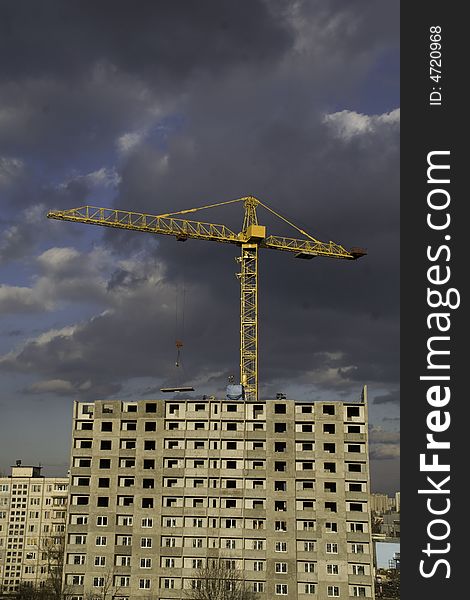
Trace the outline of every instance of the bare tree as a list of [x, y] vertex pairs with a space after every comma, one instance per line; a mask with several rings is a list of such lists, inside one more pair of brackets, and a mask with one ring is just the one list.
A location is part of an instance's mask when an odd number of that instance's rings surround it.
[[121, 586], [115, 586], [115, 572], [114, 567], [106, 570], [102, 576], [103, 582], [96, 591], [86, 593], [85, 596], [87, 600], [113, 600], [120, 595], [121, 590]]
[[66, 595], [63, 585], [63, 572], [65, 548], [65, 532], [58, 532], [57, 534], [43, 539], [41, 542], [40, 551], [43, 559], [47, 564], [47, 572], [48, 576], [46, 582], [45, 587], [48, 591], [48, 597], [54, 600], [63, 600]]
[[255, 594], [249, 590], [243, 576], [242, 572], [228, 564], [226, 560], [222, 559], [209, 559], [207, 566], [197, 570], [191, 589], [185, 591], [186, 597], [191, 600], [254, 600]]
[[41, 588], [23, 583], [19, 585], [18, 590], [14, 593], [13, 598], [16, 600], [50, 600], [50, 596], [48, 591], [45, 587]]

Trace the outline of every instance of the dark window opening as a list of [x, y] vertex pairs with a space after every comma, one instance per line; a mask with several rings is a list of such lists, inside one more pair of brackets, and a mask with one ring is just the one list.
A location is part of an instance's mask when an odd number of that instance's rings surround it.
[[349, 491], [356, 492], [362, 492], [362, 484], [360, 483], [350, 483], [349, 486]]
[[362, 472], [362, 468], [361, 463], [348, 463], [348, 471], [351, 472]]
[[360, 415], [360, 408], [359, 406], [355, 406], [353, 407], [347, 407], [347, 417], [359, 417]]
[[361, 433], [361, 429], [360, 425], [348, 425], [347, 432], [350, 433], [355, 433], [353, 434]]
[[355, 453], [360, 453], [361, 449], [360, 445], [358, 444], [348, 444], [347, 449], [348, 452]]

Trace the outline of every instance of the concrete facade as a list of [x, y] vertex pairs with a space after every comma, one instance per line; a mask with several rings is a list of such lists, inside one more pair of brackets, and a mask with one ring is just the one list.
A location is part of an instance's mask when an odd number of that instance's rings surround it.
[[74, 404], [71, 480], [64, 575], [66, 588], [75, 600], [91, 597], [137, 598], [182, 599], [197, 580], [198, 569], [219, 558], [242, 573], [250, 589], [262, 600], [273, 597], [303, 600], [335, 598], [374, 597], [369, 495], [370, 491], [367, 428], [367, 402], [326, 402], [304, 403], [284, 399], [249, 403], [211, 399], [197, 400], [100, 401]]
[[69, 478], [53, 478], [41, 476], [41, 468], [33, 466], [22, 466], [19, 460], [17, 465], [12, 468], [11, 477], [0, 477], [0, 596], [7, 595], [16, 592], [21, 584], [36, 587], [43, 585], [48, 578], [51, 561], [50, 556], [51, 548], [63, 546], [66, 517], [66, 508]]

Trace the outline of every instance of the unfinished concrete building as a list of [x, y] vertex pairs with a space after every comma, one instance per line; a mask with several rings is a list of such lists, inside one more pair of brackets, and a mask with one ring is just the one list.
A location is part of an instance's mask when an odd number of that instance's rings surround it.
[[369, 496], [368, 427], [367, 402], [364, 396], [360, 402], [301, 402], [285, 399], [251, 402], [212, 399], [113, 401], [74, 404], [70, 502], [68, 516], [64, 582], [73, 600], [91, 597], [132, 599], [153, 597], [162, 600], [182, 600], [190, 589], [198, 586], [201, 569], [218, 559], [239, 574], [260, 600], [275, 597], [303, 600], [335, 598], [374, 597]]

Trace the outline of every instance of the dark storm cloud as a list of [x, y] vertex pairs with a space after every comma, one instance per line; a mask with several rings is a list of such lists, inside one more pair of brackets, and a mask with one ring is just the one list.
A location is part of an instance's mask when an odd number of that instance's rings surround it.
[[[115, 286], [109, 292], [114, 296], [110, 301], [114, 308], [76, 326], [50, 331], [27, 341], [10, 353], [3, 356], [0, 361], [0, 368], [5, 371], [40, 375], [41, 379], [26, 388], [29, 394], [52, 393], [91, 399], [116, 393], [125, 381], [137, 377], [151, 377], [167, 381], [168, 386], [175, 383], [175, 338], [182, 332], [175, 329], [175, 289], [160, 279], [142, 277], [139, 282], [130, 288]], [[209, 379], [214, 371], [227, 361], [227, 344], [223, 334], [214, 330], [223, 318], [223, 309], [214, 308], [205, 290], [188, 285], [186, 293], [195, 295], [195, 303], [185, 312], [189, 325], [186, 330], [189, 339], [198, 340], [198, 344], [189, 344], [188, 352], [193, 358], [187, 374]], [[221, 359], [208, 366], [204, 349], [215, 343], [219, 348]], [[87, 282], [83, 278], [82, 283], [85, 297], [96, 286], [93, 281]]]
[[387, 431], [379, 427], [370, 426], [369, 439], [371, 443], [376, 444], [399, 444], [400, 438], [399, 432], [395, 432]]
[[[319, 396], [334, 392], [343, 398], [366, 382], [391, 391], [398, 388], [398, 207], [399, 113], [383, 97], [382, 80], [375, 77], [384, 57], [396, 52], [398, 32], [396, 3], [346, 2], [335, 0], [252, 2], [46, 2], [0, 4], [0, 186], [11, 211], [74, 207], [87, 203], [158, 214], [253, 194], [321, 240], [368, 247], [368, 256], [354, 263], [328, 260], [298, 261], [285, 253], [264, 251], [260, 258], [260, 382], [264, 390], [284, 389], [290, 382]], [[239, 372], [239, 284], [236, 278], [238, 248], [189, 240], [183, 245], [168, 237], [105, 230], [102, 241], [112, 254], [100, 271], [87, 255], [77, 257], [85, 270], [70, 262], [61, 274], [38, 268], [24, 294], [37, 299], [38, 280], [46, 307], [76, 304], [92, 294], [98, 305], [93, 320], [76, 312], [55, 331], [43, 331], [3, 355], [0, 368], [19, 378], [25, 404], [46, 398], [96, 398], [129, 393], [134, 377], [147, 379], [135, 384], [135, 393], [157, 394], [161, 383], [175, 384], [175, 338], [183, 337], [185, 376], [202, 393], [223, 390], [228, 374]], [[4, 225], [3, 261], [23, 259], [40, 248], [73, 247], [79, 237], [98, 239], [99, 229], [44, 220], [28, 224], [22, 212]], [[244, 215], [241, 205], [193, 215], [197, 219], [226, 224], [238, 232]], [[299, 235], [260, 209], [259, 216], [271, 234]], [[395, 444], [376, 441], [373, 453], [379, 462], [397, 455]], [[186, 299], [185, 330], [176, 332], [175, 305], [184, 295]], [[98, 187], [96, 173], [102, 173], [117, 186]]]
[[386, 394], [380, 396], [376, 396], [373, 401], [374, 404], [389, 404], [389, 403], [398, 405], [400, 402], [400, 390], [393, 390]]
[[[260, 258], [260, 329], [261, 371], [266, 378], [276, 377], [295, 378], [307, 369], [324, 368], [325, 352], [345, 354], [340, 361], [330, 361], [341, 380], [341, 367], [353, 366], [355, 370], [348, 370], [348, 378], [357, 381], [396, 381], [398, 374], [397, 302], [398, 296], [398, 176], [398, 122], [382, 123], [347, 140], [335, 137], [329, 127], [321, 122], [317, 107], [305, 104], [297, 115], [289, 104], [274, 111], [262, 110], [264, 93], [258, 89], [260, 97], [252, 91], [238, 103], [225, 99], [231, 119], [226, 121], [217, 111], [217, 98], [231, 95], [220, 87], [205, 107], [199, 106], [196, 114], [191, 113], [187, 129], [170, 142], [164, 168], [158, 168], [165, 153], [144, 143], [122, 167], [122, 179], [116, 206], [132, 206], [154, 214], [253, 193], [321, 239], [332, 239], [348, 246], [363, 245], [369, 249], [369, 256], [356, 263], [339, 263], [325, 259], [318, 259], [308, 263], [274, 253], [262, 252]], [[176, 280], [184, 273], [187, 280], [203, 282], [209, 289], [213, 304], [221, 305], [236, 318], [238, 289], [233, 277], [236, 266], [230, 261], [239, 251], [214, 244], [188, 241], [182, 248], [166, 237], [160, 241], [156, 253], [168, 266], [167, 277]], [[242, 210], [240, 205], [237, 213], [219, 209], [197, 214], [192, 217], [227, 224], [237, 231], [241, 224]], [[145, 237], [109, 230], [105, 239], [121, 252], [131, 252], [135, 245], [146, 244]], [[268, 224], [270, 233], [288, 233], [283, 223], [275, 221], [260, 208], [259, 217]], [[256, 126], [256, 135], [247, 134], [251, 125]], [[196, 190], [207, 190], [203, 196], [196, 197]]]
[[273, 57], [280, 56], [292, 41], [292, 35], [286, 23], [273, 15], [268, 9], [267, 3], [256, 0], [245, 3], [236, 3], [229, 0], [207, 0], [203, 2], [159, 0], [140, 0], [137, 4], [124, 0], [75, 0], [64, 2], [57, 0], [43, 0], [39, 3], [2, 2], [0, 9], [0, 71], [4, 80], [15, 81], [28, 78], [72, 79], [85, 76], [97, 62], [109, 63], [121, 71], [166, 83], [184, 78], [196, 71], [200, 74], [207, 72], [214, 74], [236, 64], [247, 66], [251, 62], [269, 62]]
[[132, 273], [125, 269], [116, 269], [112, 274], [107, 284], [107, 290], [109, 291], [113, 290], [117, 288], [131, 288], [142, 283], [146, 281], [145, 277], [141, 278], [136, 276]]
[[25, 165], [15, 179], [4, 183], [0, 190], [4, 211], [0, 231], [0, 264], [14, 260], [34, 257], [39, 246], [44, 243], [54, 244], [65, 238], [77, 238], [83, 233], [79, 230], [65, 232], [46, 219], [47, 210], [53, 206], [80, 205], [92, 188], [86, 180], [75, 181], [59, 186], [47, 179], [45, 173], [41, 173]]
[[190, 78], [225, 77], [234, 69], [264, 68], [279, 60], [292, 43], [293, 35], [289, 23], [275, 15], [259, 0], [244, 4], [216, 0], [204, 2], [143, 1], [136, 4], [123, 0], [68, 2], [47, 0], [40, 3], [0, 3], [0, 145], [3, 154], [14, 157], [27, 153], [42, 168], [66, 169], [72, 163], [89, 165], [112, 152], [117, 137], [130, 129], [141, 128], [158, 113], [162, 116], [178, 110], [178, 97], [187, 92], [187, 85]]
[[[156, 212], [187, 206], [193, 189], [206, 189], [209, 201], [229, 199], [221, 194], [225, 188], [234, 190], [243, 181], [247, 189], [264, 190], [270, 204], [325, 240], [332, 238], [346, 246], [359, 243], [369, 248], [369, 255], [357, 262], [342, 262], [320, 259], [308, 262], [294, 260], [291, 255], [263, 252], [260, 261], [260, 374], [262, 383], [275, 379], [321, 385], [326, 389], [336, 389], [343, 395], [363, 381], [396, 385], [398, 374], [397, 297], [396, 233], [396, 166], [398, 151], [398, 127], [383, 123], [375, 129], [357, 133], [350, 139], [337, 138], [308, 111], [289, 125], [282, 152], [284, 169], [278, 168], [278, 153], [273, 151], [262, 131], [277, 135], [278, 123], [272, 116], [260, 116], [259, 135], [246, 141], [235, 129], [242, 128], [244, 110], [233, 110], [231, 123], [218, 122], [219, 127], [204, 128], [199, 114], [197, 121], [171, 143], [168, 151], [169, 161], [162, 170], [156, 168], [164, 153], [144, 145], [132, 154], [122, 168], [118, 205]], [[162, 290], [146, 286], [148, 304], [132, 293], [122, 305], [82, 326], [72, 335], [43, 344], [28, 344], [14, 361], [54, 381], [66, 378], [78, 391], [88, 377], [96, 384], [158, 373], [167, 377], [169, 339], [176, 337], [169, 326], [168, 312], [158, 310]], [[165, 276], [169, 285], [178, 286], [185, 279], [188, 306], [186, 340], [199, 350], [187, 360], [189, 376], [231, 371], [237, 360], [236, 351], [239, 285], [234, 277], [238, 249], [193, 240], [180, 245], [172, 239], [109, 230], [104, 238], [124, 260], [143, 246], [166, 266]], [[136, 273], [122, 267], [109, 277], [106, 289], [123, 292], [148, 281], [148, 273]], [[200, 217], [225, 223], [226, 213], [213, 211]], [[273, 233], [285, 233], [283, 225], [264, 215]], [[226, 133], [225, 154], [221, 158], [217, 140]], [[320, 229], [338, 230], [338, 235], [321, 235]], [[341, 177], [335, 177], [327, 165], [334, 163]], [[242, 206], [237, 213], [226, 216], [241, 221]], [[56, 223], [62, 231], [74, 225]], [[92, 387], [80, 392], [93, 396]], [[210, 164], [210, 178], [205, 172], [205, 166]], [[369, 221], [357, 216], [369, 213]], [[175, 301], [175, 296], [167, 299], [168, 305]], [[206, 123], [214, 123], [208, 114]], [[8, 360], [3, 367], [14, 366]], [[287, 123], [289, 111], [282, 118]], [[132, 315], [141, 317], [136, 323]]]
[[382, 461], [393, 462], [397, 461], [400, 455], [400, 433], [395, 431], [388, 431], [380, 427], [370, 426], [369, 435], [369, 439], [370, 447], [369, 451], [372, 464], [382, 463]]

